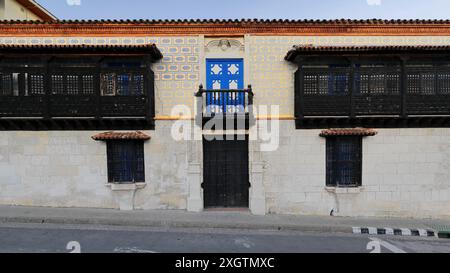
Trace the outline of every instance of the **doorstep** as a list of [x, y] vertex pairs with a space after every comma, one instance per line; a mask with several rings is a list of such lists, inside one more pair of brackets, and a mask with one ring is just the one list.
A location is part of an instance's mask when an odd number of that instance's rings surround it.
[[237, 208], [206, 208], [202, 211], [207, 212], [246, 212], [250, 213], [250, 209], [248, 208], [241, 208], [235, 207]]

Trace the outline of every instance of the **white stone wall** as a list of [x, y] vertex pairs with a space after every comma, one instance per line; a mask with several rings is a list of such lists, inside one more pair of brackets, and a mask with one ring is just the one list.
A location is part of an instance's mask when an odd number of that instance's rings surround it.
[[[0, 132], [0, 204], [7, 205], [41, 206], [62, 207], [80, 207], [119, 208], [110, 187], [106, 186], [107, 180], [106, 144], [101, 141], [94, 141], [90, 137], [99, 132], [93, 131], [50, 131], [46, 132], [22, 131], [13, 131], [9, 132]], [[145, 131], [153, 138], [144, 144], [145, 156], [146, 188], [137, 190], [135, 197], [135, 208], [150, 209], [186, 209], [186, 150], [187, 146], [186, 142], [174, 142], [170, 137], [170, 121], [156, 122], [156, 131]]]
[[[332, 208], [337, 216], [368, 216], [431, 217], [450, 217], [450, 129], [378, 129], [378, 136], [363, 138], [363, 168], [362, 187], [358, 189], [333, 191], [325, 187], [325, 138], [318, 137], [320, 130], [295, 130], [294, 121], [280, 121], [280, 147], [276, 151], [266, 152], [260, 151], [259, 141], [251, 143], [251, 159], [262, 163], [263, 196], [266, 202], [266, 213], [320, 215], [329, 215]], [[50, 132], [0, 132], [0, 205], [25, 205], [34, 206], [119, 208], [110, 187], [107, 187], [106, 146], [104, 142], [91, 140], [94, 131], [54, 131]], [[137, 190], [134, 202], [135, 209], [186, 209], [189, 188], [187, 184], [189, 154], [194, 152], [187, 141], [176, 142], [170, 137], [171, 121], [158, 121], [155, 131], [145, 131], [153, 137], [145, 145], [146, 187]]]
[[96, 132], [68, 131], [35, 132], [14, 131], [10, 132], [0, 132], [0, 204], [69, 207], [75, 206], [88, 207], [115, 207], [108, 189], [104, 186], [107, 181], [106, 164], [106, 144], [93, 141], [90, 137]]
[[320, 130], [295, 130], [294, 121], [280, 121], [280, 148], [273, 152], [253, 152], [259, 154], [264, 164], [264, 183], [267, 213], [277, 213], [319, 215], [329, 215], [333, 208], [336, 216], [389, 216], [426, 218], [431, 217], [450, 217], [450, 129], [378, 129], [378, 136], [363, 138], [363, 164], [362, 187], [358, 189], [340, 189], [336, 191], [325, 188], [326, 170], [325, 156], [326, 139], [319, 136]]
[[157, 121], [155, 131], [146, 132], [153, 138], [146, 142], [144, 147], [145, 151], [145, 166], [147, 186], [143, 189], [136, 192], [135, 205], [135, 209], [186, 209], [186, 203], [188, 187], [187, 186], [187, 151], [189, 142], [182, 141], [178, 142], [172, 139], [171, 134], [171, 128], [174, 121]]

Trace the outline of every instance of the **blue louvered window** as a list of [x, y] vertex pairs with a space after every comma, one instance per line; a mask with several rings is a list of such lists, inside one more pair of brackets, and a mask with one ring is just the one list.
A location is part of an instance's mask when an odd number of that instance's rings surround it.
[[361, 186], [362, 160], [362, 137], [358, 136], [337, 136], [335, 137], [328, 137], [326, 141], [326, 182], [327, 186], [336, 187], [356, 187]]
[[328, 78], [328, 94], [331, 95], [347, 95], [349, 90], [349, 78], [348, 67], [343, 65], [330, 65], [329, 68], [330, 68], [330, 72]]
[[138, 72], [122, 73], [115, 73], [103, 73], [101, 76], [101, 88], [103, 96], [144, 96], [144, 75]]
[[144, 161], [144, 154], [143, 143], [142, 141], [126, 140], [113, 140], [107, 142], [108, 173], [108, 181], [111, 183], [126, 183], [145, 182]]
[[[244, 64], [242, 59], [206, 59], [206, 71], [207, 89], [212, 90], [240, 90], [244, 89]], [[245, 99], [245, 93], [232, 93], [224, 92], [222, 93], [208, 93], [206, 99], [206, 103], [207, 107], [214, 109], [214, 112], [227, 112], [230, 108], [234, 109], [233, 112], [244, 111]]]

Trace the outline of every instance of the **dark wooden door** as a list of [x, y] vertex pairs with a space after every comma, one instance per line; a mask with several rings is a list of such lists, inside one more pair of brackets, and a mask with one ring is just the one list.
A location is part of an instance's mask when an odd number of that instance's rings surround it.
[[203, 176], [204, 204], [205, 208], [230, 207], [248, 207], [249, 203], [249, 190], [248, 145], [248, 137], [244, 140], [238, 140], [233, 140], [203, 140], [203, 155], [204, 165]]

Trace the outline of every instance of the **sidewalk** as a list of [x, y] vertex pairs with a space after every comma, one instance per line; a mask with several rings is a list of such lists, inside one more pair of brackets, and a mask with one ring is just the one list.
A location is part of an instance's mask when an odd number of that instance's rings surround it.
[[252, 215], [248, 212], [206, 212], [196, 213], [174, 210], [147, 210], [123, 211], [108, 209], [62, 208], [27, 207], [14, 206], [0, 206], [0, 223], [40, 223], [73, 224], [116, 225], [127, 226], [185, 228], [221, 228], [244, 229], [275, 230], [291, 230], [307, 232], [320, 232], [324, 233], [333, 232], [353, 233], [353, 227], [398, 228], [421, 229], [437, 231], [450, 230], [450, 219], [441, 220], [435, 219], [422, 219], [347, 217], [271, 215], [261, 216]]

